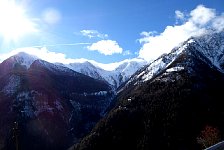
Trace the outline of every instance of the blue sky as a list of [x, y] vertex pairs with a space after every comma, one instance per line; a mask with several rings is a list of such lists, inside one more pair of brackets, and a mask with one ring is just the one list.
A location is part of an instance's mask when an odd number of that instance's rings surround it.
[[[149, 44], [154, 37], [160, 38], [167, 28], [167, 26], [175, 27], [183, 25], [190, 20], [195, 24], [199, 24], [193, 18], [205, 8], [209, 10], [204, 15], [212, 14], [210, 18], [203, 17], [207, 19], [204, 24], [199, 26], [193, 31], [187, 32], [183, 39], [188, 36], [196, 34], [196, 30], [206, 28], [214, 22], [218, 22], [219, 26], [223, 25], [223, 20], [224, 4], [224, 0], [187, 0], [183, 1], [177, 0], [112, 0], [114, 1], [101, 0], [28, 0], [18, 1], [8, 0], [13, 2], [13, 4], [24, 9], [23, 15], [32, 23], [33, 29], [29, 31], [24, 29], [24, 33], [18, 33], [19, 35], [5, 38], [7, 34], [0, 31], [0, 55], [12, 52], [12, 50], [24, 47], [32, 47], [39, 48], [44, 47], [44, 50], [56, 54], [64, 54], [63, 57], [73, 59], [82, 58], [91, 59], [101, 63], [109, 63], [121, 61], [125, 59], [135, 58], [141, 56], [146, 59], [155, 59], [148, 57], [144, 57], [144, 55], [152, 55], [147, 52], [154, 47]], [[200, 10], [194, 14], [190, 13], [195, 9]], [[0, 15], [0, 22], [6, 22]], [[11, 28], [22, 30], [12, 25]], [[160, 54], [160, 50], [157, 50], [158, 54], [155, 54], [155, 57]], [[6, 0], [0, 0], [0, 1], [8, 1]], [[3, 15], [2, 17], [8, 17]]]

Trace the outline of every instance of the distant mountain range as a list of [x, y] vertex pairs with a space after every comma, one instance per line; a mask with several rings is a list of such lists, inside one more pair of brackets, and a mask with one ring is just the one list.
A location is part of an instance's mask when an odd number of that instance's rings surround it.
[[[80, 143], [71, 148], [77, 150], [85, 150], [89, 149], [93, 150], [104, 149], [155, 149], [178, 150], [190, 149], [199, 150], [205, 148], [206, 143], [218, 142], [224, 134], [224, 111], [223, 107], [224, 103], [223, 98], [224, 72], [224, 32], [210, 32], [199, 37], [193, 37], [184, 42], [179, 46], [175, 48], [169, 53], [163, 55], [148, 65], [137, 71], [123, 86], [119, 88], [119, 93], [115, 101], [118, 101], [113, 108], [94, 128]], [[207, 126], [215, 128], [219, 135], [220, 139], [214, 136], [216, 133], [203, 130]], [[205, 135], [200, 137], [201, 133]]]
[[[95, 79], [102, 80], [106, 82], [111, 85], [114, 89], [118, 88], [120, 85], [129, 79], [131, 75], [132, 75], [139, 69], [143, 66], [147, 64], [147, 61], [144, 60], [139, 58], [135, 58], [133, 59], [129, 59], [119, 62], [116, 68], [109, 71], [102, 68], [98, 66], [96, 62], [92, 63], [91, 62], [93, 61], [89, 60], [81, 60], [83, 61], [68, 64], [56, 63], [54, 63], [54, 65], [59, 67], [60, 66], [68, 68], [72, 70], [91, 77]], [[21, 52], [10, 58], [15, 60], [15, 61], [29, 68], [32, 63], [36, 60], [42, 60], [36, 56], [30, 55], [24, 52]]]
[[101, 68], [97, 66], [95, 66], [91, 63], [87, 61], [80, 63], [73, 63], [65, 65], [63, 64], [58, 64], [67, 67], [73, 70], [91, 77], [95, 79], [103, 80], [109, 83], [114, 89], [118, 88], [121, 84], [128, 80], [135, 72], [143, 66], [147, 64], [148, 63], [144, 60], [135, 58], [137, 59], [124, 60], [126, 61], [121, 62], [119, 66], [113, 70], [112, 71], [108, 71]]

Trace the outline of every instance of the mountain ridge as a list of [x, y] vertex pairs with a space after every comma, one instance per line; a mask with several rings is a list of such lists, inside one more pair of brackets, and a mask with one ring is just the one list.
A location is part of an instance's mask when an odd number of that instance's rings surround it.
[[[175, 48], [168, 54], [164, 54], [152, 62], [146, 67], [141, 69], [136, 73], [127, 81], [126, 86], [130, 84], [139, 84], [136, 82], [144, 82], [149, 80], [154, 76], [158, 74], [162, 71], [163, 71], [171, 65], [174, 60], [178, 57], [178, 55], [185, 51], [186, 47], [190, 46], [195, 47], [194, 49], [189, 51], [188, 53], [197, 53], [200, 57], [200, 55], [205, 57], [202, 60], [207, 62], [210, 66], [217, 67], [215, 68], [222, 72], [224, 71], [220, 66], [223, 66], [224, 60], [224, 42], [223, 38], [224, 36], [224, 32], [214, 33], [212, 32], [200, 37], [192, 37], [190, 38], [182, 44]], [[219, 43], [219, 48], [216, 43], [216, 48], [214, 45], [213, 48], [213, 54], [212, 51], [210, 48], [213, 44], [209, 44], [210, 43], [215, 43], [213, 42]], [[205, 45], [205, 41], [209, 43]], [[206, 38], [209, 37], [209, 40]], [[219, 49], [218, 53], [217, 49]], [[204, 43], [205, 46], [203, 46]]]
[[[49, 63], [51, 64], [55, 64], [55, 67], [61, 68], [61, 70], [63, 66], [72, 70], [91, 77], [95, 79], [102, 80], [106, 82], [112, 86], [115, 90], [117, 88], [127, 80], [133, 73], [139, 69], [144, 65], [147, 64], [145, 60], [139, 59], [130, 59], [132, 60], [127, 60], [120, 62], [120, 63], [115, 69], [110, 71], [102, 69], [97, 65], [92, 63], [87, 60], [80, 62], [72, 63], [68, 64], [56, 63]], [[10, 58], [13, 64], [10, 64], [10, 61], [8, 61], [9, 65], [5, 68], [10, 68], [10, 66], [14, 66], [15, 64], [19, 64], [23, 66], [27, 69], [29, 69], [30, 65], [32, 65], [33, 62], [37, 60], [41, 60], [41, 59], [35, 56], [30, 55], [24, 52], [22, 52], [10, 57]], [[42, 60], [42, 62], [48, 62], [43, 60]], [[1, 62], [4, 64], [5, 62], [6, 61]]]

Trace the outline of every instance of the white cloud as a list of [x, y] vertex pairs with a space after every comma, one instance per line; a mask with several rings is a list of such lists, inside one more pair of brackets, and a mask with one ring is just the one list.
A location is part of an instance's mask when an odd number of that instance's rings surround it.
[[213, 28], [217, 29], [219, 31], [224, 30], [224, 12], [222, 15], [215, 18], [212, 24]]
[[107, 34], [103, 34], [99, 32], [96, 30], [84, 30], [80, 31], [82, 35], [87, 37], [90, 38], [95, 38], [95, 37], [103, 39], [108, 38], [108, 35]]
[[148, 37], [153, 36], [155, 36], [157, 32], [156, 31], [152, 31], [148, 32], [144, 31], [139, 34], [143, 37], [142, 38], [137, 40], [138, 41], [141, 43], [147, 43], [148, 41]]
[[65, 54], [61, 53], [52, 52], [47, 49], [46, 47], [50, 47], [65, 46], [70, 46], [87, 45], [91, 45], [91, 43], [65, 43], [61, 44], [55, 44], [41, 45], [36, 45], [31, 47], [27, 47], [19, 48], [13, 50], [9, 52], [4, 54], [0, 53], [0, 62], [1, 62], [6, 59], [20, 52], [24, 52], [28, 54], [34, 55], [46, 61], [53, 63], [55, 62], [68, 63], [72, 62], [73, 59], [67, 59]]
[[45, 22], [48, 24], [52, 25], [58, 23], [61, 19], [61, 14], [57, 9], [53, 8], [47, 8], [43, 13], [42, 15]]
[[119, 46], [117, 42], [112, 40], [103, 40], [99, 41], [95, 43], [94, 42], [91, 46], [87, 46], [87, 49], [93, 51], [97, 51], [102, 54], [107, 55], [111, 55], [117, 53], [122, 53], [123, 49]]
[[185, 17], [184, 13], [178, 10], [175, 11], [176, 19], [178, 19], [183, 20]]
[[219, 31], [224, 29], [224, 20], [223, 22], [224, 15], [217, 15], [215, 10], [210, 8], [206, 8], [205, 6], [201, 5], [199, 5], [187, 15], [188, 14], [184, 15], [185, 17], [186, 18], [182, 18], [183, 17], [181, 13], [177, 11], [176, 12], [176, 18], [178, 13], [180, 19], [181, 18], [185, 21], [182, 24], [178, 25], [171, 26], [167, 26], [163, 32], [159, 34], [155, 34], [155, 32], [142, 32], [141, 34], [142, 38], [138, 40], [142, 45], [142, 46], [139, 52], [139, 57], [144, 59], [148, 61], [151, 61], [157, 58], [164, 53], [168, 53], [175, 47], [192, 36], [199, 36], [205, 33], [210, 29], [208, 28], [212, 28]]
[[215, 10], [210, 8], [207, 8], [202, 5], [200, 5], [195, 8], [197, 9], [192, 10], [190, 13], [191, 18], [190, 19], [193, 23], [201, 25], [204, 25], [210, 21], [215, 17]]

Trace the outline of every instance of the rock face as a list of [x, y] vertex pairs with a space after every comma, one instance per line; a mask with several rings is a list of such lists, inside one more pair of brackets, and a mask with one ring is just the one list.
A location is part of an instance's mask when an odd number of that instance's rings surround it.
[[[12, 136], [18, 135], [19, 147], [21, 149], [67, 149], [72, 144], [77, 142], [82, 137], [91, 130], [95, 124], [103, 115], [114, 96], [114, 93], [109, 85], [101, 80], [97, 80], [64, 67], [49, 63], [24, 53], [20, 53], [7, 59], [0, 64], [0, 145], [0, 149], [15, 149], [15, 142]], [[18, 122], [18, 133], [13, 132], [14, 122]]]
[[89, 149], [93, 150], [102, 149], [168, 149], [172, 150], [187, 149], [199, 149], [201, 148], [196, 139], [207, 124], [216, 128], [220, 131], [222, 137], [224, 134], [224, 111], [223, 107], [224, 103], [223, 99], [224, 71], [223, 65], [224, 55], [224, 32], [216, 33], [212, 32], [197, 38], [193, 37], [188, 40], [168, 54], [165, 54], [145, 67], [135, 73], [120, 90], [117, 99], [117, 105], [111, 110], [109, 114], [98, 123], [88, 136], [87, 136], [78, 144], [72, 148], [79, 150]]

